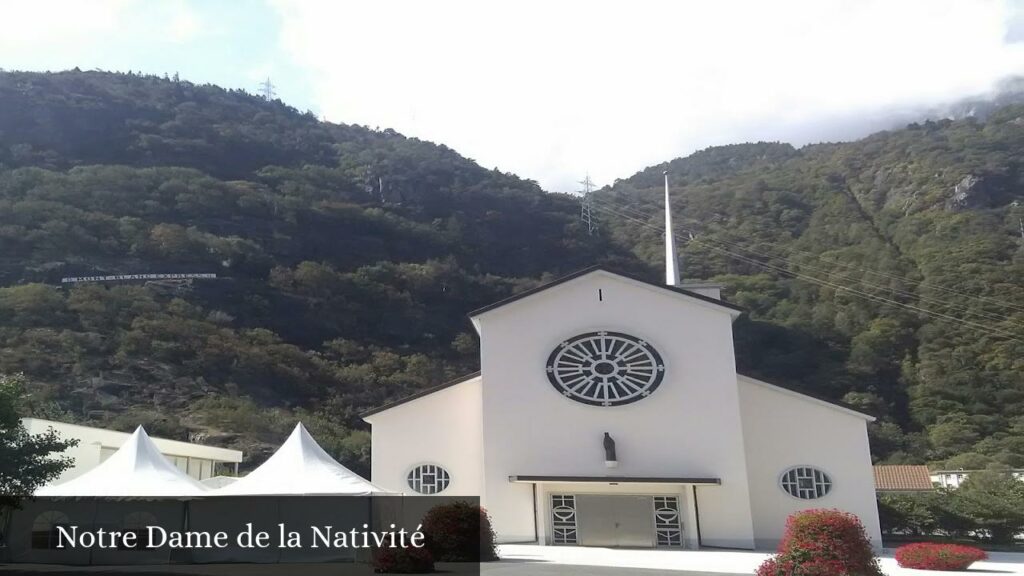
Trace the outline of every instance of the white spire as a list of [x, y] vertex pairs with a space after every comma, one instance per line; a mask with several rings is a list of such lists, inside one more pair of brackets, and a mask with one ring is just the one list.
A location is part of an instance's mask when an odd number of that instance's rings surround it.
[[670, 286], [675, 286], [680, 284], [680, 275], [678, 263], [674, 232], [672, 221], [669, 190], [668, 174], [667, 170], [663, 172], [665, 180], [665, 250], [666, 272], [666, 284]]

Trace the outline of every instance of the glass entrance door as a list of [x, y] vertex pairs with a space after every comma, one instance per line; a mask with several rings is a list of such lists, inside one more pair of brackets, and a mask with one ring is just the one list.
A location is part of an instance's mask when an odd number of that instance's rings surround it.
[[577, 495], [576, 502], [579, 544], [587, 546], [628, 547], [655, 547], [655, 534], [652, 496], [614, 495]]

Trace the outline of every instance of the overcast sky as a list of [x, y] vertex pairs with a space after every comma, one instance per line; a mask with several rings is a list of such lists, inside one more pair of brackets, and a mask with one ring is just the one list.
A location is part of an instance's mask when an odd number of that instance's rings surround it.
[[1024, 74], [1024, 0], [721, 0], [691, 1], [619, 0], [615, 2], [540, 0], [369, 0], [363, 1], [261, 0], [1, 0], [0, 68], [56, 71], [73, 67], [175, 73], [190, 80], [255, 90], [258, 80], [270, 75], [282, 100], [302, 110], [310, 109], [330, 121], [390, 127], [408, 135], [443, 143], [485, 165], [537, 180], [548, 190], [570, 191], [587, 171], [601, 185], [640, 169], [712, 145], [755, 140], [782, 140], [797, 144], [860, 136], [883, 125], [890, 114], [983, 93], [1008, 74]]

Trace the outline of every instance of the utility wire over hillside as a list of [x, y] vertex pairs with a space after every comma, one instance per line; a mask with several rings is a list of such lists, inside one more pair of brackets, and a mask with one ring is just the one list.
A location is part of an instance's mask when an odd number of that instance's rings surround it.
[[[972, 309], [964, 304], [916, 293], [896, 286], [875, 284], [852, 276], [842, 275], [833, 270], [769, 254], [732, 242], [716, 239], [711, 242], [743, 251], [762, 258], [781, 261], [791, 266], [824, 274], [831, 278], [847, 282], [858, 283], [904, 297], [915, 299], [928, 303], [947, 307], [965, 314], [973, 315], [985, 320], [996, 322], [1010, 321], [1019, 324], [1019, 322], [1000, 313]], [[900, 276], [876, 271], [841, 262], [833, 259], [825, 259], [811, 252], [795, 249], [789, 250], [809, 255], [845, 268], [883, 277], [910, 285], [920, 285], [930, 288], [942, 288], [932, 285], [925, 285], [921, 282]], [[988, 298], [957, 292], [961, 296], [983, 303], [1000, 305], [1015, 311], [1024, 311], [1024, 309], [1015, 305]], [[653, 217], [631, 208], [619, 205], [619, 209], [629, 212], [640, 218], [653, 218]], [[683, 228], [692, 240], [697, 234], [696, 230]], [[698, 242], [706, 245], [708, 241]]]
[[[728, 246], [740, 246], [736, 244], [703, 239], [696, 236], [695, 231], [687, 230], [688, 234], [687, 238], [673, 233], [675, 238], [684, 242], [692, 242], [728, 256], [736, 260], [758, 267], [834, 289], [865, 300], [914, 311], [934, 319], [954, 323], [972, 329], [990, 336], [999, 337], [1023, 343], [1024, 339], [1021, 334], [925, 308], [870, 293], [848, 285], [838, 284], [829, 280], [794, 271], [783, 267], [771, 264], [731, 250]], [[649, 222], [652, 216], [640, 213], [631, 208], [615, 205], [603, 200], [595, 200], [593, 205], [596, 209], [663, 234], [665, 229]], [[892, 292], [894, 288], [879, 285], [848, 277], [841, 277], [845, 281], [849, 281], [871, 289]], [[790, 264], [795, 264], [784, 258], [771, 256], [740, 247], [740, 249], [765, 258], [781, 260]], [[982, 316], [987, 320], [1005, 322], [1014, 320], [1004, 316]], [[902, 294], [920, 299], [919, 295], [900, 290]], [[626, 211], [639, 215], [639, 217], [630, 215]], [[945, 301], [946, 305], [959, 306]], [[1007, 306], [1016, 307], [1008, 304], [1000, 303]]]
[[[870, 275], [914, 285], [944, 293], [956, 295], [979, 302], [1002, 307], [1013, 311], [1024, 312], [1024, 306], [988, 297], [956, 290], [894, 274], [862, 267], [812, 252], [793, 247], [786, 247], [787, 251], [809, 256], [823, 262], [851, 270], [859, 271]], [[784, 261], [792, 265], [824, 271], [830, 274], [835, 274], [832, 270], [817, 268], [802, 262], [797, 262], [787, 258], [766, 254], [742, 245], [724, 240], [716, 239], [713, 242], [743, 250], [762, 257]], [[917, 298], [923, 298], [954, 307], [964, 306], [934, 297], [925, 296], [889, 287], [883, 287], [887, 290], [893, 290]], [[640, 218], [653, 220], [656, 216], [649, 215], [637, 209], [626, 206], [607, 203], [608, 205], [630, 213]], [[682, 229], [692, 237], [697, 234], [697, 229]], [[700, 221], [692, 219], [683, 219], [697, 225], [703, 225]], [[1005, 316], [994, 316], [999, 320], [1005, 320]], [[859, 283], [864, 280], [853, 279]]]
[[[988, 297], [917, 280], [891, 273], [866, 268], [817, 253], [793, 247], [786, 247], [787, 251], [808, 256], [829, 264], [856, 271], [880, 278], [903, 282], [910, 285], [918, 285], [925, 288], [946, 294], [955, 295], [979, 302], [997, 306], [1019, 312], [1024, 312], [1024, 306]], [[778, 256], [769, 255], [755, 251], [748, 247], [716, 238], [716, 243], [737, 248], [763, 257], [782, 260], [797, 266], [809, 267], [809, 265]], [[653, 220], [660, 217], [647, 214], [638, 209], [627, 206], [612, 204], [604, 200], [600, 200], [608, 205], [633, 214], [638, 217], [648, 220]], [[706, 223], [690, 218], [683, 218], [683, 220], [697, 226], [703, 227]], [[697, 235], [697, 228], [683, 228], [691, 236]], [[936, 298], [912, 294], [916, 298], [931, 298], [939, 302], [944, 302]], [[955, 306], [960, 306], [946, 301], [945, 303]]]

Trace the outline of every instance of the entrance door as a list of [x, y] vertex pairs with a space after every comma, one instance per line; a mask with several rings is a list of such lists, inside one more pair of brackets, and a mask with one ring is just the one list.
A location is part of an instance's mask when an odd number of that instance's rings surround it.
[[648, 496], [606, 495], [578, 495], [576, 504], [579, 544], [586, 546], [627, 547], [655, 547], [655, 535], [652, 498]]

